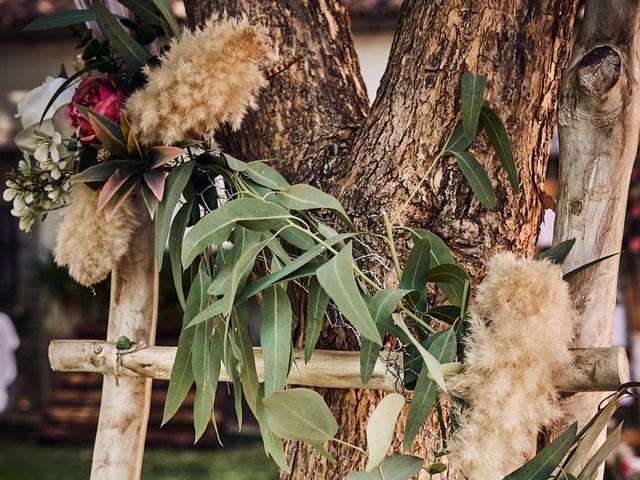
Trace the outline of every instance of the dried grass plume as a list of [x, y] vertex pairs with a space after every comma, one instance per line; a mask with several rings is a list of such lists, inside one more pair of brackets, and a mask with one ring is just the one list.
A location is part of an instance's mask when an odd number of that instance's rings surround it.
[[499, 480], [524, 463], [535, 448], [536, 434], [540, 428], [560, 420], [557, 394], [554, 381], [557, 372], [568, 367], [570, 362], [568, 347], [573, 335], [576, 316], [570, 300], [568, 286], [562, 279], [560, 268], [550, 262], [517, 258], [511, 254], [499, 254], [489, 262], [488, 275], [479, 287], [475, 305], [471, 311], [463, 371], [450, 380], [452, 392], [468, 401], [468, 407], [460, 410], [460, 426], [451, 442], [449, 459], [452, 466], [466, 475], [469, 480]]
[[79, 283], [85, 286], [91, 286], [105, 279], [120, 258], [126, 253], [132, 236], [139, 224], [134, 206], [130, 200], [125, 201], [108, 223], [103, 212], [97, 212], [98, 193], [81, 184], [73, 186], [70, 204], [64, 209], [63, 218], [59, 229], [54, 253], [56, 262], [59, 266], [68, 268], [70, 276]]
[[172, 42], [170, 51], [161, 58], [161, 66], [154, 68], [144, 67], [149, 83], [143, 88], [133, 93], [127, 102], [126, 113], [144, 145], [170, 144], [188, 138], [209, 140], [218, 126], [228, 121], [234, 129], [238, 129], [247, 109], [256, 107], [255, 99], [258, 91], [268, 83], [260, 69], [270, 56], [266, 32], [252, 25], [244, 18], [234, 19], [220, 18], [214, 14], [203, 27], [192, 32], [186, 30], [180, 39]]

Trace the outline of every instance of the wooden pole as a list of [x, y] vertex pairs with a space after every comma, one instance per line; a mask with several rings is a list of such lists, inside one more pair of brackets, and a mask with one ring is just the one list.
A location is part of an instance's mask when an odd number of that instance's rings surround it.
[[[576, 243], [563, 265], [570, 270], [591, 261], [620, 251], [630, 175], [638, 147], [638, 134], [640, 130], [640, 92], [638, 88], [640, 51], [640, 4], [635, 0], [587, 0], [583, 24], [561, 87], [558, 117], [560, 145], [560, 190], [554, 237], [555, 243], [575, 237]], [[619, 257], [615, 257], [586, 270], [570, 280], [571, 290], [579, 315], [579, 322], [574, 347], [605, 347], [610, 345], [615, 304]], [[581, 393], [566, 399], [564, 409], [569, 421], [578, 420], [583, 426], [594, 413], [603, 395]]]
[[[151, 378], [104, 376], [101, 405], [92, 463], [91, 480], [136, 480], [140, 478], [151, 395]], [[153, 345], [155, 341], [158, 297], [158, 272], [154, 255], [154, 227], [140, 198], [135, 198], [139, 212], [138, 218], [144, 221], [133, 237], [128, 252], [118, 263], [111, 276], [111, 292], [107, 341], [114, 342], [121, 336], [125, 336], [135, 342]], [[92, 352], [99, 355], [101, 346], [95, 345]]]
[[[140, 376], [163, 380], [169, 380], [176, 353], [176, 347], [160, 347], [134, 346], [127, 352], [117, 352], [114, 343], [86, 340], [53, 340], [49, 348], [50, 363], [54, 371], [75, 372], [95, 372], [122, 377]], [[557, 386], [564, 392], [589, 391], [613, 391], [629, 380], [628, 362], [625, 349], [621, 347], [590, 349], [576, 349], [571, 351], [573, 358], [572, 367], [560, 373]], [[294, 352], [294, 364], [287, 380], [287, 384], [331, 388], [364, 388], [360, 378], [360, 367], [359, 352], [332, 351], [316, 350], [309, 363], [304, 364], [304, 351], [297, 348]], [[376, 364], [373, 375], [366, 387], [370, 389], [393, 391], [401, 389], [403, 376], [402, 356], [395, 352], [382, 351]], [[264, 380], [264, 365], [261, 348], [254, 348], [257, 372], [260, 381]], [[223, 365], [220, 375], [220, 381], [231, 381]]]

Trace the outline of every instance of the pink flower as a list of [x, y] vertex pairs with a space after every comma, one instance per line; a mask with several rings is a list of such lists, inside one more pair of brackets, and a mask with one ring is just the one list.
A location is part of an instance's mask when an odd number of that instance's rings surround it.
[[72, 99], [68, 109], [66, 115], [71, 121], [73, 128], [79, 128], [80, 132], [79, 139], [84, 142], [91, 142], [95, 140], [96, 136], [90, 123], [76, 106], [81, 106], [96, 112], [108, 118], [113, 121], [118, 122], [123, 105], [124, 99], [124, 92], [118, 88], [114, 81], [107, 75], [100, 76], [88, 77], [80, 83]]

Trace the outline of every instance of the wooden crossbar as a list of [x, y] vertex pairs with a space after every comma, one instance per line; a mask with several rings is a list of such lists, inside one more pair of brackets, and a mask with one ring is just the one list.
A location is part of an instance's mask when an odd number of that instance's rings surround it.
[[[49, 359], [53, 370], [63, 372], [97, 372], [109, 376], [144, 377], [168, 381], [176, 353], [176, 347], [158, 347], [139, 345], [120, 353], [114, 343], [89, 340], [53, 340], [49, 347]], [[560, 373], [557, 386], [563, 392], [613, 391], [629, 380], [628, 362], [625, 349], [621, 347], [572, 349], [572, 367]], [[294, 352], [294, 363], [287, 384], [333, 388], [364, 388], [360, 378], [360, 365], [359, 352], [351, 352], [316, 350], [309, 363], [304, 364], [304, 351], [298, 348]], [[389, 391], [399, 390], [403, 377], [402, 354], [382, 350], [371, 379], [365, 388]], [[264, 377], [264, 363], [261, 348], [254, 348], [258, 378], [262, 381]], [[223, 365], [220, 377], [221, 381], [231, 381]]]

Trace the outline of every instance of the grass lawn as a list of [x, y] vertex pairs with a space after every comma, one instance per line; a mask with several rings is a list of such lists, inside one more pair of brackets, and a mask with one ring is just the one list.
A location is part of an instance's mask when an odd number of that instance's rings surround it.
[[[235, 438], [229, 440], [224, 448], [211, 449], [201, 448], [175, 450], [171, 449], [148, 448], [145, 453], [142, 475], [142, 480], [181, 480], [185, 479], [212, 480], [273, 480], [277, 478], [277, 468], [271, 459], [265, 456], [260, 440], [255, 438]], [[89, 476], [92, 451], [90, 447], [45, 445], [33, 443], [28, 432], [10, 431], [0, 426], [0, 480], [87, 480]]]

